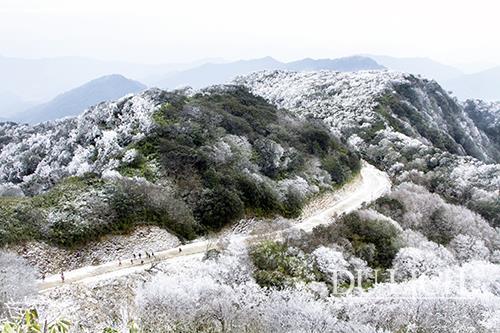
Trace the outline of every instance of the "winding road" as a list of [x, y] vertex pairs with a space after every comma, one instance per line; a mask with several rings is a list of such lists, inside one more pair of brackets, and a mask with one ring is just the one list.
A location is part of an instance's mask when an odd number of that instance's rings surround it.
[[[375, 200], [390, 190], [391, 184], [387, 174], [364, 162], [361, 171], [361, 180], [349, 191], [344, 193], [344, 197], [334, 203], [329, 207], [299, 222], [288, 229], [277, 232], [274, 232], [263, 236], [278, 236], [285, 231], [295, 229], [309, 232], [316, 226], [329, 223], [332, 216], [350, 212], [361, 207], [363, 203]], [[100, 265], [83, 267], [75, 270], [64, 273], [65, 280], [65, 284], [72, 283], [85, 283], [122, 276], [145, 270], [151, 267], [152, 263], [149, 259], [145, 259], [143, 264], [136, 258], [132, 263], [130, 258], [122, 261], [111, 261]], [[193, 257], [197, 256], [202, 257], [206, 251], [215, 242], [212, 240], [197, 240], [182, 246], [181, 253], [178, 248], [164, 250], [155, 253], [155, 262], [164, 261], [184, 257]], [[63, 285], [60, 275], [49, 275], [44, 281], [38, 281], [38, 288], [40, 292], [44, 292], [53, 288]], [[249, 241], [260, 238], [264, 235], [255, 236], [249, 235], [247, 236], [240, 236], [245, 240]]]

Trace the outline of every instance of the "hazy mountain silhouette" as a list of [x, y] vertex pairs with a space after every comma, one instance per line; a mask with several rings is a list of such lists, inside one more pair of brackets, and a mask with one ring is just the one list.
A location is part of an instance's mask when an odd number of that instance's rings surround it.
[[24, 100], [39, 103], [47, 102], [62, 92], [72, 89], [98, 77], [117, 73], [149, 85], [155, 82], [170, 72], [176, 70], [184, 70], [204, 63], [208, 60], [203, 60], [191, 63], [149, 64], [144, 64], [116, 61], [105, 61], [82, 57], [65, 57], [34, 59], [13, 58], [0, 56], [0, 71], [1, 75], [0, 86], [0, 91], [10, 92]]
[[364, 70], [380, 70], [385, 68], [379, 64], [374, 60], [368, 57], [358, 56], [352, 56], [350, 57], [346, 57], [334, 59], [315, 59], [307, 58], [285, 64], [286, 69], [295, 71], [316, 70], [332, 70], [344, 72]]
[[435, 80], [441, 83], [463, 75], [463, 73], [458, 69], [454, 67], [440, 63], [431, 59], [418, 57], [406, 58], [401, 58], [388, 56], [370, 55], [366, 55], [380, 64], [392, 70], [414, 74], [419, 74], [426, 78]]
[[131, 93], [135, 93], [143, 90], [147, 87], [139, 82], [128, 79], [121, 75], [114, 75], [104, 76], [89, 82], [81, 86], [59, 95], [47, 103], [42, 104], [29, 109], [17, 115], [13, 120], [21, 122], [36, 123], [48, 120], [52, 120], [70, 116], [78, 115], [87, 108], [100, 102], [104, 101], [117, 99]]
[[155, 84], [159, 87], [171, 89], [186, 86], [190, 86], [194, 88], [198, 88], [210, 85], [225, 83], [235, 78], [236, 76], [248, 74], [255, 71], [266, 70], [284, 69], [296, 71], [315, 70], [319, 70], [324, 69], [340, 71], [377, 70], [385, 68], [372, 59], [360, 56], [354, 56], [336, 59], [314, 59], [308, 58], [288, 63], [281, 62], [271, 57], [248, 60], [242, 60], [234, 62], [218, 64], [209, 63], [184, 71], [172, 73]]
[[444, 83], [445, 87], [453, 92], [458, 97], [461, 99], [474, 98], [496, 101], [500, 101], [500, 66], [473, 74], [464, 75], [448, 81]]

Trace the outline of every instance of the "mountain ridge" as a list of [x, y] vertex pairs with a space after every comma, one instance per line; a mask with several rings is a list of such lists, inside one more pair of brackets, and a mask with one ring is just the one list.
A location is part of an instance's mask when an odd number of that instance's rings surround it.
[[500, 225], [500, 203], [497, 199], [499, 194], [500, 168], [498, 161], [498, 149], [491, 144], [491, 140], [468, 115], [461, 105], [447, 94], [436, 82], [418, 78], [413, 75], [394, 72], [337, 73], [325, 71], [306, 73], [272, 71], [256, 73], [236, 79], [236, 83], [246, 86], [254, 93], [277, 105], [306, 116], [322, 119], [337, 136], [349, 142], [365, 159], [388, 173], [397, 183], [408, 181], [421, 185], [454, 203], [465, 205], [483, 216], [494, 226]]
[[235, 62], [219, 64], [206, 64], [184, 71], [171, 74], [163, 80], [160, 81], [156, 84], [161, 88], [166, 88], [173, 89], [186, 86], [190, 86], [194, 88], [199, 88], [216, 84], [222, 84], [235, 78], [236, 76], [248, 74], [255, 71], [266, 70], [277, 70], [277, 69], [301, 71], [326, 69], [330, 70], [345, 71], [374, 70], [386, 69], [373, 60], [369, 58], [361, 56], [355, 56], [332, 59], [316, 59], [306, 58], [291, 62], [281, 62], [269, 56], [263, 58], [247, 60], [240, 60]]

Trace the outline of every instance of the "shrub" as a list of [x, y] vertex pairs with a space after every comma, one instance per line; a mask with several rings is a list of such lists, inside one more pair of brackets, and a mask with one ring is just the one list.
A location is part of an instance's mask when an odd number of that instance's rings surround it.
[[0, 332], [5, 333], [34, 333], [38, 332], [61, 333], [69, 333], [71, 325], [69, 321], [62, 319], [57, 320], [48, 324], [46, 320], [42, 325], [43, 321], [39, 319], [38, 312], [33, 309], [21, 312], [18, 317], [15, 318], [11, 321], [7, 321], [0, 323]]
[[267, 183], [256, 181], [245, 175], [242, 175], [237, 178], [237, 186], [238, 190], [241, 194], [241, 198], [245, 205], [245, 207], [249, 208], [250, 212], [258, 216], [268, 216], [280, 211], [281, 207], [277, 194]]
[[383, 196], [376, 200], [372, 205], [374, 208], [382, 214], [387, 216], [391, 216], [398, 221], [403, 215], [406, 211], [405, 205], [396, 199], [387, 196]]
[[215, 229], [219, 229], [225, 225], [242, 217], [244, 213], [244, 204], [235, 191], [227, 188], [219, 187], [212, 190], [205, 190], [198, 204], [197, 205], [195, 213], [202, 225]]
[[[381, 267], [386, 268], [391, 267], [392, 261], [400, 247], [398, 236], [399, 232], [390, 222], [374, 219], [362, 219], [358, 213], [351, 213], [343, 217], [337, 222], [339, 235], [349, 240], [356, 254], [363, 259], [366, 260], [371, 267]], [[368, 246], [374, 247], [373, 257], [365, 255]]]
[[310, 252], [321, 246], [329, 246], [336, 244], [342, 247], [346, 251], [366, 261], [371, 268], [390, 268], [393, 259], [401, 246], [400, 234], [398, 229], [389, 222], [375, 218], [362, 217], [358, 211], [340, 217], [333, 224], [319, 226], [313, 229], [313, 233], [304, 235], [299, 239], [292, 239], [288, 241], [290, 246], [297, 246], [306, 252]]
[[299, 216], [305, 203], [304, 196], [299, 193], [293, 189], [289, 188], [284, 201], [283, 205], [282, 216], [290, 218], [295, 218]]
[[114, 212], [114, 220], [113, 225], [114, 231], [122, 232], [130, 230], [133, 226], [141, 224], [154, 224], [169, 230], [180, 237], [187, 239], [193, 239], [199, 230], [199, 228], [186, 204], [178, 199], [167, 189], [154, 185], [146, 183], [139, 183], [128, 180], [121, 180], [115, 189], [111, 201], [111, 206]]
[[249, 254], [255, 267], [254, 277], [259, 285], [266, 287], [270, 287], [283, 288], [292, 285], [297, 281], [311, 281], [312, 269], [303, 253], [289, 248], [286, 244], [273, 241], [264, 241], [253, 248]]

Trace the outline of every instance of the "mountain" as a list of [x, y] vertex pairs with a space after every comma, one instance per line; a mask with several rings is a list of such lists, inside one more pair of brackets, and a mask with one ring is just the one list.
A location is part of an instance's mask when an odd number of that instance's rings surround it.
[[458, 69], [454, 67], [437, 62], [431, 59], [418, 57], [410, 58], [403, 58], [379, 55], [366, 55], [380, 64], [392, 70], [413, 74], [421, 75], [429, 79], [433, 79], [437, 81], [441, 84], [449, 80], [463, 75], [463, 73]]
[[251, 94], [243, 87], [230, 86], [207, 89], [191, 97], [181, 91], [169, 92], [154, 89], [113, 102], [100, 103], [77, 117], [34, 125], [0, 124], [0, 240], [2, 244], [16, 240], [20, 235], [12, 225], [30, 227], [20, 214], [18, 222], [2, 220], [12, 207], [1, 201], [2, 192], [25, 194], [37, 198], [26, 206], [28, 214], [36, 214], [33, 233], [42, 239], [64, 246], [78, 245], [119, 229], [124, 230], [146, 223], [165, 227], [183, 239], [191, 239], [208, 231], [217, 230], [241, 218], [244, 214], [297, 216], [306, 199], [347, 182], [360, 168], [359, 156], [335, 138], [321, 123], [301, 118], [271, 105], [262, 98]]
[[189, 63], [144, 64], [115, 61], [105, 61], [82, 57], [64, 57], [33, 59], [26, 59], [0, 56], [0, 73], [2, 73], [2, 80], [0, 80], [0, 91], [8, 91], [18, 96], [23, 100], [39, 103], [46, 102], [62, 92], [81, 85], [97, 77], [119, 73], [130, 78], [151, 84], [167, 73], [176, 70], [184, 70], [202, 64], [205, 60]]
[[130, 80], [120, 75], [109, 75], [91, 81], [81, 86], [59, 95], [49, 102], [34, 107], [14, 116], [13, 120], [21, 122], [36, 123], [63, 118], [65, 117], [78, 115], [87, 108], [100, 102], [117, 99], [131, 93], [135, 93], [144, 90], [146, 86], [136, 81]]
[[482, 99], [492, 101], [500, 101], [500, 67], [496, 67], [473, 74], [463, 75], [444, 82], [443, 82], [446, 87], [454, 92], [460, 99]]
[[321, 70], [333, 70], [343, 72], [366, 70], [381, 70], [385, 68], [372, 59], [367, 57], [357, 56], [350, 56], [352, 57], [347, 57], [335, 59], [314, 59], [308, 58], [288, 63], [284, 66], [287, 70], [298, 71]]
[[490, 150], [497, 161], [500, 161], [500, 102], [487, 102], [475, 99], [477, 100], [467, 100], [464, 104], [464, 110], [474, 122], [476, 126], [484, 132], [488, 137], [491, 143]]
[[269, 69], [282, 68], [283, 64], [280, 62], [270, 57], [250, 60], [242, 60], [234, 62], [221, 64], [209, 63], [184, 71], [172, 73], [156, 83], [158, 87], [173, 89], [186, 86], [190, 86], [194, 88], [199, 88], [214, 84], [219, 84], [227, 82], [239, 75], [243, 74], [247, 74], [254, 71]]
[[[497, 106], [474, 101], [472, 106], [460, 104], [437, 83], [410, 74], [387, 71], [339, 72], [330, 71], [289, 72], [283, 70], [258, 72], [236, 78], [231, 84], [192, 91], [163, 91], [157, 88], [92, 107], [79, 116], [35, 125], [0, 123], [0, 245], [27, 258], [39, 271], [53, 273], [42, 283], [52, 291], [30, 301], [51, 315], [60, 316], [87, 332], [114, 331], [116, 320], [129, 307], [128, 319], [150, 333], [172, 327], [185, 332], [203, 331], [306, 332], [322, 327], [329, 332], [374, 332], [378, 327], [391, 332], [404, 331], [409, 326], [423, 332], [444, 331], [496, 331], [498, 314], [499, 238], [500, 214], [499, 190], [500, 168], [493, 144]], [[1, 252], [4, 275], [19, 271], [2, 287], [7, 298], [26, 270]], [[91, 282], [72, 283], [70, 268], [88, 272]], [[310, 232], [302, 229], [300, 221], [317, 226]], [[208, 234], [201, 244], [185, 242]], [[62, 272], [69, 278], [65, 284], [58, 282]], [[359, 284], [354, 294], [348, 294], [353, 282]], [[92, 250], [98, 256], [82, 260]], [[456, 280], [448, 277], [464, 276], [465, 282]]]
[[184, 71], [173, 73], [161, 80], [156, 85], [162, 88], [172, 89], [186, 86], [190, 86], [194, 88], [199, 88], [215, 84], [223, 84], [241, 75], [245, 75], [255, 71], [266, 70], [284, 69], [296, 71], [321, 70], [351, 71], [368, 70], [379, 70], [384, 68], [368, 57], [355, 56], [336, 59], [314, 59], [308, 58], [288, 63], [284, 63], [269, 57], [251, 60], [243, 60], [229, 63], [217, 64], [207, 64]]
[[482, 215], [494, 226], [500, 225], [500, 203], [498, 199], [498, 180], [500, 176], [499, 151], [492, 138], [482, 128], [478, 121], [474, 121], [459, 103], [451, 97], [434, 81], [422, 79], [410, 74], [380, 71], [358, 73], [310, 72], [299, 73], [278, 71], [256, 73], [237, 79], [236, 83], [247, 86], [251, 91], [281, 108], [288, 109], [304, 116], [322, 120], [339, 137], [355, 146], [362, 157], [389, 173], [397, 183], [408, 181], [427, 186], [428, 190], [439, 194], [451, 202], [463, 204]]
[[[181, 91], [170, 92], [154, 89], [113, 102], [100, 103], [77, 117], [33, 126], [28, 125], [4, 124], [0, 126], [0, 182], [9, 183], [29, 195], [42, 194], [67, 177], [93, 175], [99, 178], [111, 176], [140, 177], [156, 184], [177, 184], [176, 193], [183, 198], [189, 198], [187, 205], [198, 205], [204, 184], [229, 186], [242, 174], [259, 172], [258, 178], [266, 177], [277, 181], [268, 184], [270, 188], [280, 188], [280, 179], [299, 173], [306, 183], [293, 185], [309, 193], [308, 178], [313, 175], [315, 185], [326, 182], [311, 163], [311, 171], [302, 162], [311, 154], [315, 156], [334, 182], [343, 182], [350, 168], [336, 168], [344, 163], [351, 165], [355, 159], [344, 157], [337, 159], [335, 150], [330, 152], [332, 160], [326, 155], [314, 155], [331, 145], [320, 126], [324, 126], [343, 143], [354, 149], [366, 159], [391, 175], [396, 182], [411, 181], [421, 183], [453, 202], [464, 202], [495, 224], [497, 218], [494, 191], [498, 190], [496, 180], [500, 176], [499, 153], [490, 134], [435, 82], [422, 79], [409, 74], [382, 71], [352, 72], [319, 71], [313, 72], [265, 71], [240, 77], [234, 81], [235, 86], [215, 86], [191, 95]], [[270, 199], [266, 191], [246, 184], [239, 192], [256, 191]], [[201, 207], [192, 211], [196, 218]], [[226, 169], [229, 165], [240, 171]], [[282, 184], [295, 184], [290, 180]]]

